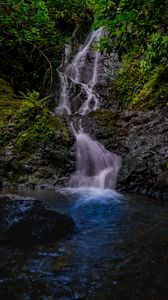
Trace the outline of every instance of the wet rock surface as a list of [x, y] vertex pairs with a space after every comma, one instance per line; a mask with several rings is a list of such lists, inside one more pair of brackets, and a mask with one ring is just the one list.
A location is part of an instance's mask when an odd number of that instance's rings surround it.
[[61, 214], [57, 212], [52, 209], [47, 207], [40, 201], [34, 198], [30, 197], [26, 197], [10, 194], [0, 194], [0, 243], [2, 244], [7, 243], [12, 244], [23, 245], [25, 244], [30, 246], [34, 244], [55, 241], [60, 239], [72, 231], [74, 227], [74, 223], [73, 219], [69, 216]]
[[104, 144], [107, 149], [114, 152], [122, 157], [122, 165], [119, 176], [117, 188], [123, 191], [148, 195], [162, 199], [168, 199], [168, 130], [168, 109], [157, 110], [145, 112], [137, 111], [123, 111], [121, 112], [106, 110], [105, 109], [90, 113], [89, 118], [84, 119], [85, 126], [89, 130], [90, 134]]

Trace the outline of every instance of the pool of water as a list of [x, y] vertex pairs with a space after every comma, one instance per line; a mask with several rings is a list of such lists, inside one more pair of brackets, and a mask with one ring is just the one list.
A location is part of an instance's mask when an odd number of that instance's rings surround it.
[[125, 196], [109, 190], [87, 189], [63, 189], [55, 191], [35, 191], [19, 192], [22, 194], [37, 197], [58, 211], [69, 214], [74, 218], [76, 225], [74, 232], [62, 241], [46, 245], [29, 247], [25, 249], [4, 246], [0, 248], [0, 299], [43, 300], [71, 300], [75, 299], [90, 300], [166, 300], [168, 295], [167, 290], [168, 266], [168, 236], [167, 231], [168, 217], [168, 204], [150, 199], [146, 199], [140, 196]]

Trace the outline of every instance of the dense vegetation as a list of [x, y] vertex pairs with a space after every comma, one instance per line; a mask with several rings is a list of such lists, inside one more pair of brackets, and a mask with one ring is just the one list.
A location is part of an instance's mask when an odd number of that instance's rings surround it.
[[0, 35], [0, 51], [1, 55], [0, 61], [3, 73], [16, 89], [31, 88], [33, 87], [41, 91], [45, 92], [50, 90], [53, 84], [53, 77], [55, 73], [56, 67], [60, 64], [65, 43], [67, 43], [73, 32], [76, 26], [84, 24], [87, 29], [88, 23], [90, 20], [90, 12], [84, 1], [70, 0], [67, 1], [63, 0], [8, 0], [0, 3], [1, 18]]
[[[56, 69], [63, 59], [63, 52], [65, 44], [69, 42], [75, 29], [79, 28], [72, 42], [76, 43], [75, 38], [79, 39], [84, 32], [86, 33], [92, 22], [94, 28], [105, 26], [107, 30], [107, 36], [100, 41], [99, 47], [101, 51], [117, 52], [122, 63], [122, 68], [119, 72], [117, 78], [112, 84], [111, 101], [117, 101], [121, 107], [131, 107], [141, 109], [149, 109], [159, 106], [164, 107], [168, 102], [168, 17], [168, 8], [167, 1], [149, 0], [99, 0], [8, 0], [0, 3], [0, 62], [1, 66], [0, 77], [0, 129], [1, 147], [13, 139], [19, 150], [30, 144], [36, 147], [39, 143], [48, 142], [59, 128], [66, 134], [59, 122], [55, 118], [47, 107], [46, 96], [52, 94], [56, 83]], [[19, 97], [20, 89], [23, 93]], [[43, 102], [40, 97], [45, 98]]]
[[[87, 32], [92, 20], [92, 13], [85, 0], [80, 1], [76, 0], [8, 0], [0, 3], [0, 62], [1, 66], [0, 75], [0, 145], [2, 146], [12, 141], [18, 149], [20, 151], [25, 149], [30, 150], [42, 143], [46, 143], [54, 137], [56, 132], [61, 131], [67, 137], [67, 131], [60, 122], [50, 111], [47, 107], [47, 101], [42, 101], [40, 97], [44, 98], [47, 95], [53, 94], [54, 87], [56, 83], [56, 69], [63, 59], [63, 55], [65, 44], [69, 42], [75, 29], [79, 28], [78, 35], [84, 34], [83, 25]], [[20, 91], [22, 91], [22, 95], [20, 97]], [[82, 26], [82, 32], [79, 31]]]
[[105, 49], [110, 53], [116, 50], [123, 64], [122, 70], [119, 73], [117, 81], [114, 83], [113, 88], [117, 89], [118, 100], [120, 104], [125, 106], [131, 103], [132, 107], [149, 109], [158, 106], [163, 106], [167, 105], [168, 100], [168, 5], [167, 0], [160, 1], [156, 0], [113, 0], [115, 1], [105, 0], [95, 1], [89, 0], [95, 10], [95, 27], [104, 26], [108, 29], [108, 37], [102, 40], [100, 46], [101, 50]]

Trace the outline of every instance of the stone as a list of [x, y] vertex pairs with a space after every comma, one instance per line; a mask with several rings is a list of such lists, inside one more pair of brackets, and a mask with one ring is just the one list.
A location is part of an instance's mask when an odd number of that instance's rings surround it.
[[125, 110], [121, 111], [101, 109], [95, 112], [93, 112], [83, 120], [83, 124], [87, 131], [102, 143], [109, 150], [121, 156], [122, 158], [122, 165], [118, 179], [117, 189], [121, 191], [142, 194], [161, 199], [168, 199], [168, 170], [167, 166], [168, 158], [168, 108], [163, 109], [156, 109], [152, 111], [142, 112], [144, 111], [131, 111]]
[[[57, 143], [57, 140], [53, 140], [44, 146], [42, 145], [37, 148], [34, 152], [28, 155], [22, 154], [17, 155], [17, 150], [14, 143], [10, 145], [10, 154], [9, 151], [9, 145], [4, 146], [2, 156], [0, 152], [0, 182], [3, 187], [8, 186], [21, 186], [37, 188], [40, 186], [47, 186], [51, 189], [57, 184], [65, 184], [68, 180], [70, 175], [73, 171], [75, 165], [70, 150], [74, 142], [73, 138], [69, 143], [65, 143], [63, 140], [61, 145]], [[64, 180], [61, 179], [64, 178]]]
[[7, 243], [23, 245], [30, 245], [36, 243], [42, 243], [56, 241], [62, 238], [72, 231], [74, 227], [74, 223], [73, 219], [69, 216], [61, 214], [47, 207], [40, 201], [34, 198], [30, 197], [26, 197], [10, 194], [0, 194], [0, 243]]

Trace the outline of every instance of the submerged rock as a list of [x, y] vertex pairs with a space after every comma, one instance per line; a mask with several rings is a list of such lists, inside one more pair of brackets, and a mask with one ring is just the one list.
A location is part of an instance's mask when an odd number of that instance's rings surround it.
[[60, 239], [72, 231], [74, 227], [74, 223], [73, 219], [69, 216], [61, 214], [51, 209], [46, 207], [42, 202], [31, 197], [26, 197], [10, 194], [0, 194], [0, 241], [15, 244], [23, 244], [30, 245], [35, 243], [39, 243], [55, 241]]

